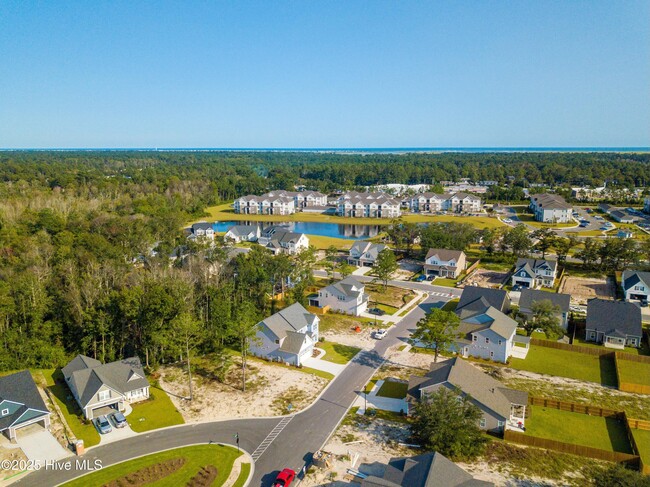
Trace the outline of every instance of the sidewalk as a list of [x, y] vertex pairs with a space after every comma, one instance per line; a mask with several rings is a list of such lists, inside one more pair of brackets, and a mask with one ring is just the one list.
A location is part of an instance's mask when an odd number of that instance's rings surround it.
[[[326, 372], [327, 372], [335, 376], [335, 377], [339, 375], [348, 364], [339, 364], [327, 361], [320, 358], [325, 354], [321, 354], [318, 358], [310, 357], [302, 359], [301, 363], [303, 366]], [[322, 352], [319, 348], [318, 350]]]

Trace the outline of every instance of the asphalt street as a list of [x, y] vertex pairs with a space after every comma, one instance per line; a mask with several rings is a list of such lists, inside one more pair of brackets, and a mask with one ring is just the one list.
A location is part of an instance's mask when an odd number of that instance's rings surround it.
[[[430, 307], [441, 306], [450, 298], [444, 296], [432, 296], [424, 301], [389, 330], [388, 336], [377, 342], [373, 350], [359, 353], [330, 384], [323, 394], [307, 409], [294, 415], [275, 438], [268, 436], [284, 418], [242, 419], [180, 426], [147, 433], [92, 449], [83, 458], [92, 462], [97, 458], [106, 466], [158, 451], [188, 445], [212, 442], [233, 444], [235, 433], [239, 434], [241, 447], [252, 454], [257, 451], [260, 457], [256, 460], [252, 486], [270, 486], [279, 471], [287, 467], [298, 471], [310, 460], [312, 455], [326, 443], [364, 386], [383, 362], [390, 347], [405, 343], [417, 322]], [[72, 479], [81, 473], [77, 470], [42, 470], [31, 473], [15, 483], [20, 486], [54, 486]]]

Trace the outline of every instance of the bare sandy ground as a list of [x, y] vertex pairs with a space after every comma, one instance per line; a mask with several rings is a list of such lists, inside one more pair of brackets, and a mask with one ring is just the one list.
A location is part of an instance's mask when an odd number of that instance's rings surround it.
[[187, 394], [187, 378], [182, 369], [174, 366], [161, 369], [160, 385], [167, 392], [187, 423], [194, 423], [233, 418], [274, 416], [288, 413], [287, 405], [291, 404], [291, 411], [298, 411], [310, 405], [322, 391], [328, 381], [322, 378], [299, 370], [295, 368], [281, 365], [272, 365], [260, 360], [249, 359], [249, 376], [246, 393], [241, 390], [241, 370], [234, 366], [223, 383], [196, 375], [193, 380], [195, 394], [192, 402], [183, 399]]

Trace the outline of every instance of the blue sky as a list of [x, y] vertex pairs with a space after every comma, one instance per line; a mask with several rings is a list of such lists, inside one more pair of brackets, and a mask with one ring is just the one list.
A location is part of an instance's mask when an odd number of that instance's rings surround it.
[[115, 1], [37, 2], [4, 0], [0, 2], [0, 148], [141, 147], [563, 147], [650, 146], [650, 1], [343, 1], [121, 2]]

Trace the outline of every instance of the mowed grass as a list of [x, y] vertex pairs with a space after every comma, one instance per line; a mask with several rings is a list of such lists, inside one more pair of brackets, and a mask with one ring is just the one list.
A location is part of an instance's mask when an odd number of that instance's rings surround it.
[[621, 360], [620, 358], [617, 360], [619, 372], [621, 382], [625, 382], [650, 386], [650, 364], [633, 362], [631, 361]]
[[242, 463], [241, 466], [241, 470], [239, 475], [237, 479], [233, 485], [233, 487], [244, 487], [250, 473], [251, 468], [251, 464], [249, 463]]
[[217, 468], [217, 476], [212, 485], [223, 485], [229, 476], [234, 462], [241, 454], [236, 448], [215, 444], [206, 444], [175, 449], [149, 455], [102, 469], [93, 473], [64, 484], [67, 487], [98, 487], [119, 479], [127, 475], [172, 459], [185, 458], [185, 464], [178, 470], [164, 478], [155, 481], [155, 486], [166, 487], [174, 487], [188, 484], [202, 467], [212, 465]]
[[393, 286], [388, 286], [384, 289], [383, 285], [376, 283], [367, 284], [365, 288], [370, 297], [369, 307], [375, 307], [375, 303], [378, 303], [394, 307], [398, 309], [410, 301], [416, 294], [407, 290]]
[[129, 424], [134, 431], [139, 433], [156, 429], [185, 423], [183, 418], [166, 393], [156, 385], [152, 384], [150, 388], [150, 396], [147, 400], [132, 404], [133, 411], [127, 418]]
[[97, 430], [91, 421], [86, 420], [83, 416], [82, 412], [64, 381], [63, 376], [59, 369], [45, 369], [41, 371], [47, 387], [62, 413], [66, 422], [72, 431], [76, 438], [84, 441], [84, 446], [87, 448], [98, 444], [100, 440], [100, 436]]
[[637, 429], [631, 429], [636, 445], [639, 451], [640, 456], [642, 460], [645, 465], [650, 465], [650, 431], [643, 430]]
[[408, 386], [408, 384], [400, 382], [385, 380], [380, 388], [377, 392], [376, 396], [385, 397], [399, 399], [403, 399], [406, 397]]
[[459, 279], [443, 278], [436, 278], [432, 283], [433, 285], [449, 287], [456, 287], [456, 283], [457, 283]]
[[563, 411], [556, 409], [532, 406], [531, 415], [526, 421], [526, 435], [538, 437], [610, 451], [626, 453], [632, 453], [632, 449], [627, 437], [625, 425], [620, 421], [614, 418], [605, 418]]
[[606, 356], [602, 357], [580, 353], [531, 345], [526, 359], [511, 358], [509, 366], [516, 369], [592, 382], [614, 387], [617, 385], [615, 367], [612, 359]]
[[350, 249], [354, 241], [349, 239], [344, 239], [340, 238], [308, 234], [309, 244], [317, 249], [321, 250], [325, 250], [332, 246], [340, 250], [346, 251]]
[[326, 351], [322, 359], [331, 362], [339, 364], [347, 364], [360, 350], [360, 348], [331, 342], [325, 341], [323, 342], [319, 342], [316, 346]]
[[[235, 214], [229, 203], [207, 207], [205, 211], [209, 216], [201, 219], [228, 221], [233, 220], [280, 222], [290, 221], [315, 222], [347, 224], [390, 225], [391, 218], [360, 218], [344, 217], [315, 213], [306, 213], [300, 212], [289, 215], [259, 215]], [[487, 228], [491, 229], [506, 226], [496, 218], [484, 216], [475, 217], [471, 216], [443, 215], [403, 214], [402, 219], [406, 222], [420, 223], [451, 222], [469, 223], [480, 229]], [[194, 222], [189, 222], [188, 225]]]

